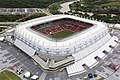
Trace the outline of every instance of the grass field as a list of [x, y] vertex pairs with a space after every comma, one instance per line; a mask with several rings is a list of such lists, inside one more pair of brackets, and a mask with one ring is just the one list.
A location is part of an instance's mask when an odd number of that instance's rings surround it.
[[61, 31], [57, 33], [53, 34], [50, 35], [50, 37], [58, 39], [61, 39], [69, 36], [74, 33], [75, 32], [73, 32], [69, 30], [63, 30], [65, 31]]
[[19, 77], [13, 73], [9, 71], [5, 70], [6, 71], [0, 72], [0, 80], [23, 80], [19, 78], [21, 77]]

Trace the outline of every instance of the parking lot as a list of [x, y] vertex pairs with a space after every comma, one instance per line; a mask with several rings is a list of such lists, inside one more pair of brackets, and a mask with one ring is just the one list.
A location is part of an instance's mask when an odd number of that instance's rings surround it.
[[38, 8], [0, 8], [0, 14], [18, 14], [31, 13], [41, 13], [42, 11], [42, 9]]

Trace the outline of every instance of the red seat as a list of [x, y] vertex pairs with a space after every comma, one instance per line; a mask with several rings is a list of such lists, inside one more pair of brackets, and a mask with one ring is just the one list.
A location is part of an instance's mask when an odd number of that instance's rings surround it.
[[78, 26], [74, 26], [69, 30], [72, 30], [74, 33], [79, 27]]

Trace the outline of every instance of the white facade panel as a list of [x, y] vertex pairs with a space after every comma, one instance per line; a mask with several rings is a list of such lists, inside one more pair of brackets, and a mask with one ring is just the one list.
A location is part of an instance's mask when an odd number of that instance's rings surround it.
[[[88, 47], [80, 51], [79, 51], [74, 54], [71, 55], [75, 58], [75, 61], [77, 61], [92, 53], [98, 49], [102, 46], [107, 42], [109, 41], [111, 37], [110, 36], [108, 33], [107, 35], [98, 41], [92, 44]], [[106, 45], [103, 49], [103, 50], [106, 49], [107, 51], [111, 49], [109, 47], [107, 44], [107, 49], [106, 47], [105, 49]]]
[[35, 53], [37, 51], [27, 45], [23, 42], [17, 39], [16, 38], [14, 45], [21, 49], [23, 51], [30, 56], [33, 56]]

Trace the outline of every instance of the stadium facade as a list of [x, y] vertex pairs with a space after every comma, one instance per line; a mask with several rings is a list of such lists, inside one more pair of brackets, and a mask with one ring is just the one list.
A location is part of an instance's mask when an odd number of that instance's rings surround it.
[[[66, 68], [69, 75], [70, 76], [82, 73], [86, 71], [84, 67], [84, 65], [85, 65], [91, 68], [100, 62], [95, 58], [103, 59], [106, 57], [106, 53], [109, 52], [113, 51], [112, 48], [117, 46], [117, 44], [118, 38], [115, 36], [111, 36], [108, 31], [108, 27], [106, 23], [90, 20], [82, 18], [69, 15], [51, 15], [53, 16], [49, 16], [38, 18], [21, 23], [18, 25], [17, 26], [14, 35], [15, 40], [14, 45], [21, 49], [23, 51], [30, 56], [33, 60], [37, 62], [42, 69], [46, 71], [58, 71], [63, 69]], [[55, 39], [50, 37], [50, 35], [52, 35], [61, 31], [65, 31], [63, 30], [68, 30], [74, 32], [74, 34], [68, 36], [61, 39]]]

